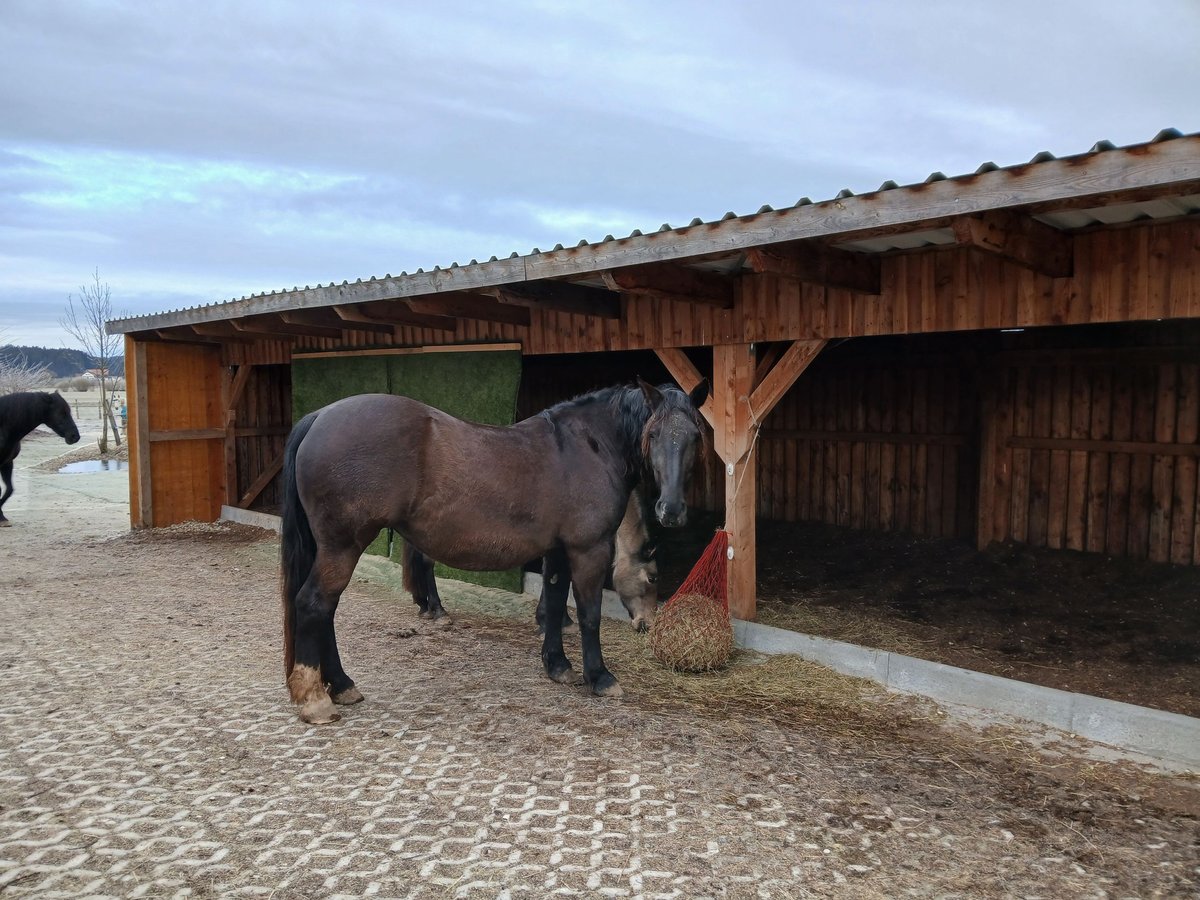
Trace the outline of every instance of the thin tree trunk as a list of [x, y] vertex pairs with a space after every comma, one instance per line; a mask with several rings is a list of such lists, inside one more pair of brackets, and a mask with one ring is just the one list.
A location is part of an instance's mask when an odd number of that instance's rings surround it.
[[100, 382], [100, 389], [102, 432], [102, 436], [100, 444], [100, 451], [102, 455], [107, 454], [108, 450], [108, 427], [109, 423], [107, 413], [108, 404], [107, 402], [105, 376], [101, 373]]

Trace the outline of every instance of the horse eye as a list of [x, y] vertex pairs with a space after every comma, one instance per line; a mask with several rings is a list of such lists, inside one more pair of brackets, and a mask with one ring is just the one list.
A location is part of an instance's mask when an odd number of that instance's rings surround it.
[[658, 579], [656, 575], [647, 575], [647, 579], [650, 584], [656, 584]]

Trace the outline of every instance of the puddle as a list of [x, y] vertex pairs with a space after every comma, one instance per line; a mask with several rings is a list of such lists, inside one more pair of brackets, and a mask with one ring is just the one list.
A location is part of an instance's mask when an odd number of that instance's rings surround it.
[[102, 459], [96, 460], [82, 460], [65, 465], [56, 471], [60, 474], [73, 474], [115, 471], [128, 471], [128, 460]]

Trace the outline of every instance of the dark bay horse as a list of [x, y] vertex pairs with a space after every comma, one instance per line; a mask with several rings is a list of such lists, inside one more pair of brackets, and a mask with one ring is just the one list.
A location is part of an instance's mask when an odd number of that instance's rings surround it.
[[[328, 723], [340, 718], [334, 705], [359, 702], [363, 697], [341, 666], [333, 623], [338, 602], [362, 553], [383, 527], [390, 527], [429, 556], [457, 568], [472, 570], [512, 569], [538, 557], [549, 557], [554, 568], [570, 570], [576, 593], [586, 682], [598, 696], [620, 696], [620, 686], [604, 664], [599, 639], [601, 592], [630, 492], [643, 478], [660, 486], [654, 516], [667, 528], [686, 522], [685, 488], [702, 435], [698, 407], [707, 398], [707, 381], [688, 394], [671, 385], [655, 387], [640, 381], [637, 386], [608, 388], [567, 401], [510, 427], [471, 424], [407, 398], [373, 393], [345, 398], [302, 418], [293, 429], [284, 454], [281, 547], [285, 672], [290, 693], [306, 723]], [[563, 578], [547, 596], [547, 625], [542, 647], [543, 666], [554, 681], [573, 684], [576, 676], [563, 650], [561, 628], [569, 584]]]
[[9, 526], [10, 522], [3, 514], [3, 505], [14, 492], [12, 481], [14, 462], [20, 451], [21, 440], [40, 425], [48, 426], [69, 444], [77, 443], [80, 436], [66, 399], [56, 391], [52, 393], [40, 392], [18, 392], [0, 397], [0, 474], [4, 487], [0, 497], [0, 527]]
[[[636, 487], [630, 494], [625, 515], [615, 535], [612, 569], [613, 587], [627, 612], [636, 631], [645, 633], [653, 623], [657, 610], [657, 588], [658, 570], [654, 547], [650, 544], [641, 491]], [[433, 560], [407, 541], [402, 551], [403, 582], [420, 611], [419, 617], [437, 621], [449, 621], [437, 588]], [[540, 631], [544, 632], [546, 596], [543, 590], [537, 609], [536, 618]], [[570, 578], [570, 572], [548, 572], [543, 564], [543, 579]], [[568, 615], [564, 615], [563, 626], [572, 625]]]

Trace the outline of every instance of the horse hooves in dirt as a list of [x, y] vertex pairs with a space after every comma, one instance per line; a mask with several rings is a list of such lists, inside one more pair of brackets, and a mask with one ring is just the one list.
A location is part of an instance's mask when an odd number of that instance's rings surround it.
[[341, 692], [332, 696], [333, 703], [337, 705], [353, 705], [361, 702], [365, 699], [361, 692], [353, 686]]
[[310, 724], [329, 724], [341, 720], [341, 713], [337, 711], [333, 702], [327, 697], [306, 702], [301, 708], [300, 713], [301, 720]]

